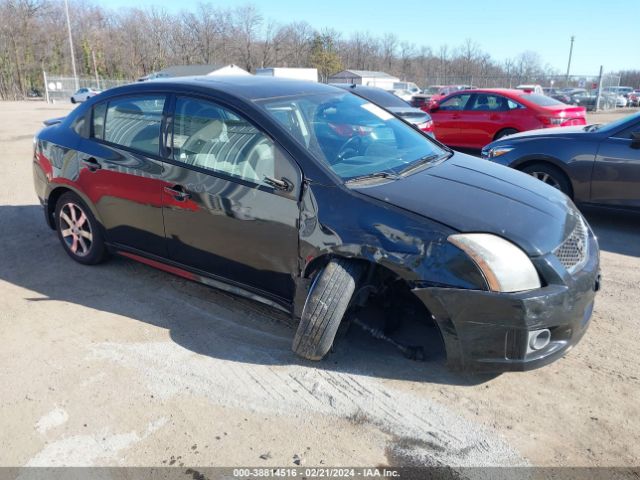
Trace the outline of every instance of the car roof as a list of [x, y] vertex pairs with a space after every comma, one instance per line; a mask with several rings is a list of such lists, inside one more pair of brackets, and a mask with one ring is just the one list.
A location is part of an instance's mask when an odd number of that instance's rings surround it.
[[518, 89], [496, 88], [484, 88], [482, 89], [474, 89], [460, 90], [452, 93], [449, 95], [462, 94], [487, 93], [494, 93], [501, 94], [506, 96], [510, 96], [525, 97], [531, 94]]
[[158, 89], [159, 85], [166, 88], [177, 87], [181, 89], [185, 87], [193, 87], [198, 90], [209, 89], [225, 93], [248, 100], [283, 97], [298, 95], [304, 95], [343, 92], [338, 88], [323, 84], [309, 81], [263, 76], [213, 76], [201, 76], [157, 79], [149, 81], [133, 83], [111, 90], [123, 93]]

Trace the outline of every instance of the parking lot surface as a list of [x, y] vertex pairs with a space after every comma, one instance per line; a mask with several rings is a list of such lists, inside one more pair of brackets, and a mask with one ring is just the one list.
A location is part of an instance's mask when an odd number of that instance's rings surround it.
[[[603, 289], [598, 296], [592, 323], [582, 342], [563, 359], [540, 370], [489, 377], [449, 373], [440, 362], [411, 362], [387, 346], [353, 331], [337, 345], [336, 351], [320, 364], [300, 360], [289, 349], [294, 330], [284, 316], [269, 309], [119, 257], [97, 267], [84, 267], [70, 260], [45, 222], [31, 183], [32, 137], [44, 119], [66, 114], [72, 106], [28, 102], [0, 103], [0, 144], [2, 148], [0, 198], [0, 465], [283, 466], [467, 465], [628, 466], [640, 464], [640, 217], [602, 212], [586, 212], [601, 243]], [[599, 114], [595, 121], [611, 120]]]

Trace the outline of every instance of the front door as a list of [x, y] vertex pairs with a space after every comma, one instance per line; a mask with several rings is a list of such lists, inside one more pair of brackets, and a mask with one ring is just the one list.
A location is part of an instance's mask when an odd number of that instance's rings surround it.
[[442, 101], [438, 106], [436, 111], [432, 112], [432, 116], [434, 123], [434, 129], [436, 138], [444, 144], [456, 146], [464, 144], [464, 133], [461, 127], [462, 117], [463, 111], [471, 96], [470, 94], [466, 93], [452, 96]]
[[165, 181], [170, 185], [163, 189], [163, 211], [169, 259], [237, 284], [250, 287], [291, 301], [294, 291], [293, 277], [298, 273], [298, 228], [299, 210], [298, 199], [301, 183], [301, 171], [285, 152], [266, 135], [241, 116], [230, 109], [209, 101], [184, 96], [176, 98], [167, 141], [170, 159], [167, 163]]
[[633, 133], [640, 132], [640, 122], [625, 128], [602, 141], [599, 147], [594, 166], [592, 177], [591, 202], [595, 203], [614, 206], [639, 208], [640, 204], [640, 142], [633, 139]]

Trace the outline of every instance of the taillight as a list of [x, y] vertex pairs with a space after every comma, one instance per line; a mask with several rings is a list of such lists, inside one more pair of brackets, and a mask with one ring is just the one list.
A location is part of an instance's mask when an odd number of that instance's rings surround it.
[[434, 128], [434, 124], [432, 120], [428, 121], [417, 125], [419, 129], [425, 132], [433, 132]]
[[544, 127], [552, 127], [561, 126], [567, 119], [563, 117], [557, 117], [539, 116], [538, 119], [540, 120]]

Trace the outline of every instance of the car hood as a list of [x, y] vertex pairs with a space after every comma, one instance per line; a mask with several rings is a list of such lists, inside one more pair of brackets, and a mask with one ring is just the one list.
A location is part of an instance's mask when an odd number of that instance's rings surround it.
[[563, 127], [547, 128], [532, 130], [525, 131], [513, 134], [503, 138], [510, 139], [529, 137], [537, 137], [535, 136], [544, 137], [562, 135], [580, 133], [586, 133], [584, 129], [585, 128], [584, 124], [579, 126], [571, 126]]
[[355, 188], [358, 192], [436, 221], [464, 233], [479, 232], [496, 234], [511, 241], [519, 246], [531, 256], [543, 255], [555, 249], [575, 227], [579, 214], [570, 199], [559, 191], [521, 172], [457, 152], [452, 158], [403, 178], [382, 183]]

